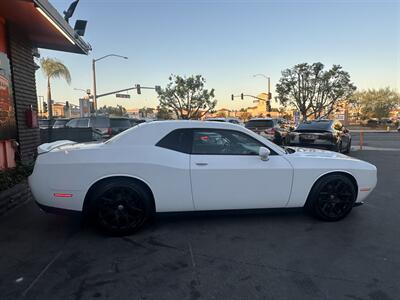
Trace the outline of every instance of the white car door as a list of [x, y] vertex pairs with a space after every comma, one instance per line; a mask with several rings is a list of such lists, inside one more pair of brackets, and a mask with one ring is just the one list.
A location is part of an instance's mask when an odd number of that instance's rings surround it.
[[292, 168], [288, 161], [282, 156], [272, 152], [268, 161], [262, 161], [258, 155], [259, 148], [264, 145], [252, 137], [244, 133], [232, 130], [202, 129], [193, 129], [190, 168], [193, 199], [196, 210], [245, 209], [283, 207], [287, 204], [290, 193], [293, 173]]

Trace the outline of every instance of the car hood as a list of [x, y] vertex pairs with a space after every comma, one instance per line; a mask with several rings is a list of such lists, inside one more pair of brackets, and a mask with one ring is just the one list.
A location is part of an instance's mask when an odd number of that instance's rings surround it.
[[354, 160], [358, 160], [356, 159], [340, 153], [331, 151], [312, 148], [292, 147], [287, 147], [295, 150], [295, 152], [290, 154], [287, 154], [293, 157], [307, 157], [326, 158], [336, 158]]

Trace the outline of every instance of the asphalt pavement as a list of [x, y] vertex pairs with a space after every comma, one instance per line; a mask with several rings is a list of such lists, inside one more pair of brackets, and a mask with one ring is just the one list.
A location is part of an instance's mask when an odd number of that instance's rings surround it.
[[[400, 298], [400, 197], [400, 151], [363, 150], [353, 151], [351, 155], [374, 163], [378, 169], [378, 184], [365, 205], [358, 207], [344, 220], [334, 223], [321, 222], [304, 215], [301, 210], [279, 211], [265, 211], [257, 213], [217, 214], [187, 214], [175, 216], [160, 215], [155, 222], [136, 234], [128, 237], [114, 238], [103, 236], [91, 227], [81, 225], [79, 218], [64, 217], [46, 214], [40, 211], [34, 203], [29, 203], [0, 219], [0, 299], [252, 299], [362, 299], [383, 300]], [[389, 135], [368, 136], [368, 144], [385, 148], [399, 147], [399, 136]]]

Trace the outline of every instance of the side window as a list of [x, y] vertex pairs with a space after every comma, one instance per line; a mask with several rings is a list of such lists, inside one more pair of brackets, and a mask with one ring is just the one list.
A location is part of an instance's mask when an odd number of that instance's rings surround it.
[[232, 130], [209, 130], [205, 129], [203, 130], [199, 129], [193, 131], [193, 137], [192, 154], [221, 155], [258, 155], [260, 146], [261, 147], [265, 146], [255, 139], [241, 132]]
[[191, 149], [191, 130], [189, 129], [178, 129], [173, 131], [168, 134], [157, 143], [156, 146], [176, 151], [189, 154]]
[[78, 120], [77, 119], [73, 119], [75, 120], [70, 120], [72, 121], [68, 122], [68, 127], [75, 128], [77, 127]]
[[76, 126], [80, 128], [84, 128], [88, 127], [88, 119], [81, 119], [78, 121], [78, 126]]

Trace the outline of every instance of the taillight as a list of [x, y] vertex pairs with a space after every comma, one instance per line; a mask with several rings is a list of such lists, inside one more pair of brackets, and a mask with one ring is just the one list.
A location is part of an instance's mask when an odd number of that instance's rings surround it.
[[112, 128], [108, 128], [108, 131], [107, 131], [110, 136], [112, 133]]

